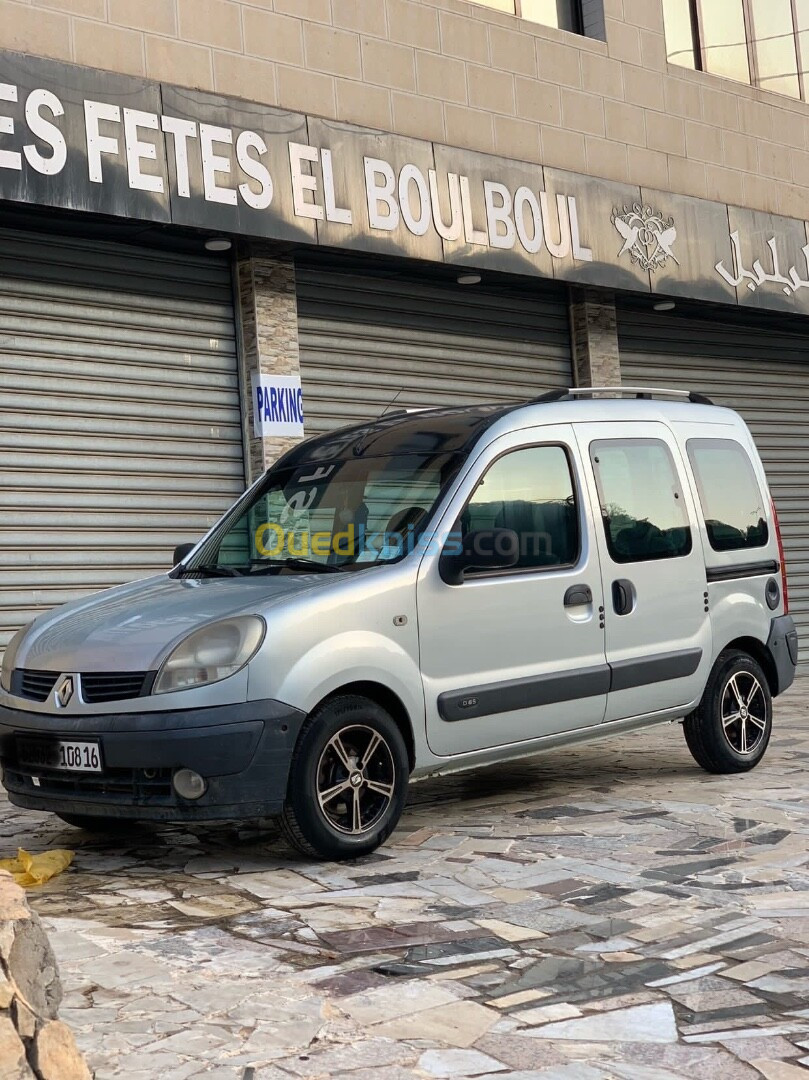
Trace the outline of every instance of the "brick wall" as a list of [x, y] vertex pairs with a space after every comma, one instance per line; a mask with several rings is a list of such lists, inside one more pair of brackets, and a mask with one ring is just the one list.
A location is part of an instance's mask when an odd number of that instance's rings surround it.
[[660, 0], [605, 0], [607, 43], [578, 37], [525, 22], [463, 0], [0, 0], [0, 46], [197, 87], [428, 139], [796, 217], [809, 217], [809, 105], [666, 64]]

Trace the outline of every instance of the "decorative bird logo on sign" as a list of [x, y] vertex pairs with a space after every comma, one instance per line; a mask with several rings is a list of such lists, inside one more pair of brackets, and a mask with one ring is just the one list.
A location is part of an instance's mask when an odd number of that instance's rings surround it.
[[622, 209], [614, 208], [612, 213], [611, 220], [624, 242], [618, 254], [619, 258], [628, 252], [632, 261], [646, 271], [655, 271], [665, 265], [670, 257], [679, 266], [679, 262], [672, 249], [677, 237], [677, 231], [672, 218], [665, 218], [661, 212], [653, 210], [651, 206], [636, 203], [631, 206], [624, 205]]

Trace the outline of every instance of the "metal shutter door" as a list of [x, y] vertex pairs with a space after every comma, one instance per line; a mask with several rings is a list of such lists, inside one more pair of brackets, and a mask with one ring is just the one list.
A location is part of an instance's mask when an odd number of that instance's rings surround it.
[[553, 388], [571, 386], [571, 357], [566, 290], [537, 282], [524, 292], [478, 286], [469, 287], [340, 273], [298, 265], [296, 269], [302, 380], [306, 413], [305, 430], [308, 435], [378, 417], [395, 400], [394, 408], [525, 400]]
[[770, 328], [747, 324], [674, 313], [665, 317], [629, 309], [619, 312], [618, 327], [623, 382], [628, 385], [646, 385], [697, 390], [738, 411], [750, 426], [765, 466], [782, 528], [788, 571], [791, 610], [801, 635], [804, 672], [809, 670], [809, 454], [809, 367], [805, 333], [786, 327], [774, 316]]
[[13, 631], [37, 613], [73, 598], [167, 569], [174, 543], [197, 539], [244, 488], [243, 452], [230, 269], [225, 263], [107, 244], [0, 231], [0, 462], [0, 654]]

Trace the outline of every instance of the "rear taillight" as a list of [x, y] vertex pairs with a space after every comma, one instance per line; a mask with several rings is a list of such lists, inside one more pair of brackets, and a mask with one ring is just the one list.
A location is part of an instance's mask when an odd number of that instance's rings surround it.
[[781, 573], [783, 601], [785, 614], [789, 613], [789, 602], [786, 565], [783, 543], [780, 525], [776, 508], [774, 503], [771, 499], [771, 507], [777, 540]]

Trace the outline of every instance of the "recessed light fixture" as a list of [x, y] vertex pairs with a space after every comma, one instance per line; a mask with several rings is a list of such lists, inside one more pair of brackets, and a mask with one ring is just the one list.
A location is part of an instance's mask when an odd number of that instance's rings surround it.
[[673, 310], [676, 306], [675, 301], [662, 301], [656, 302], [653, 306], [654, 310], [663, 312]]
[[232, 241], [226, 237], [216, 236], [208, 239], [205, 243], [205, 249], [210, 252], [222, 252], [229, 251], [232, 246]]
[[481, 275], [478, 273], [471, 272], [469, 273], [463, 273], [457, 276], [457, 283], [461, 285], [473, 285], [481, 282]]

